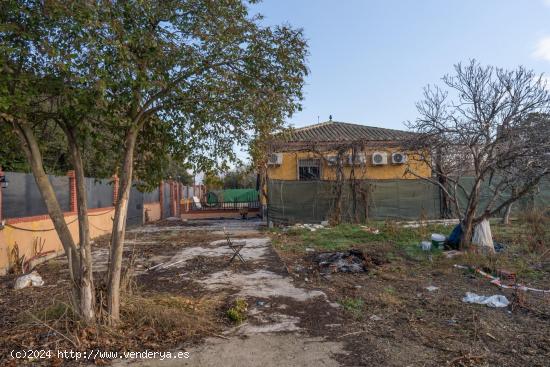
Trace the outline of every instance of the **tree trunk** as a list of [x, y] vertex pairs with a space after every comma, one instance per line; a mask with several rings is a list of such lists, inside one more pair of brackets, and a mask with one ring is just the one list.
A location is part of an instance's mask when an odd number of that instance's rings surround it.
[[20, 140], [24, 152], [31, 167], [32, 172], [53, 224], [68, 258], [69, 271], [70, 277], [73, 283], [73, 296], [78, 297], [79, 272], [80, 266], [80, 258], [75, 244], [64, 217], [63, 212], [60, 206], [52, 186], [44, 170], [42, 156], [37, 142], [31, 129], [23, 122], [12, 121], [14, 129]]
[[81, 154], [73, 135], [72, 131], [66, 130], [67, 133], [73, 166], [75, 171], [77, 207], [78, 209], [79, 231], [80, 257], [80, 265], [79, 304], [80, 314], [84, 322], [91, 323], [95, 321], [95, 293], [93, 277], [92, 261], [90, 237], [86, 187], [85, 186], [85, 177]]
[[268, 203], [268, 195], [267, 190], [268, 190], [267, 186], [268, 184], [267, 171], [267, 167], [266, 163], [262, 162], [259, 166], [260, 182], [260, 188], [259, 186], [260, 194], [260, 201], [262, 209], [261, 213], [262, 219], [265, 219], [267, 213], [266, 212], [267, 207]]
[[511, 204], [508, 204], [505, 210], [502, 220], [502, 224], [507, 225], [511, 224], [510, 223], [510, 216], [513, 204], [514, 203], [509, 203]]
[[334, 211], [332, 216], [332, 220], [333, 224], [337, 225], [341, 223], [342, 219], [342, 194], [343, 178], [342, 155], [340, 152], [337, 157], [338, 161], [337, 162], [336, 170], [335, 193], [335, 200]]
[[[507, 225], [509, 225], [510, 221], [510, 216], [513, 204], [513, 202], [511, 202], [506, 206], [502, 220], [502, 224]], [[512, 197], [516, 196], [517, 195], [517, 191], [516, 188], [512, 188], [512, 192], [511, 193]]]
[[121, 173], [118, 200], [115, 206], [115, 210], [111, 240], [111, 244], [109, 265], [108, 296], [108, 304], [109, 320], [110, 324], [116, 324], [120, 319], [120, 285], [122, 265], [123, 246], [125, 233], [127, 212], [130, 192], [132, 183], [134, 150], [138, 133], [138, 129], [133, 129], [127, 135], [125, 141], [125, 153], [123, 165]]
[[463, 250], [469, 247], [471, 243], [471, 241], [473, 234], [473, 229], [474, 225], [473, 223], [474, 215], [468, 215], [470, 216], [466, 216], [464, 220], [461, 225], [462, 225], [462, 238], [460, 244], [460, 249]]
[[470, 246], [473, 233], [474, 219], [479, 201], [479, 196], [481, 185], [481, 181], [477, 180], [472, 188], [465, 215], [461, 225], [462, 225], [463, 234], [460, 245], [460, 249], [465, 249]]

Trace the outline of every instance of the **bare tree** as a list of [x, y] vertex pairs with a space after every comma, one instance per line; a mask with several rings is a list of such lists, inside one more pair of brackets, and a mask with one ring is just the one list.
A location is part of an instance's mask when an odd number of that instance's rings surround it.
[[[473, 59], [466, 65], [459, 64], [455, 66], [455, 74], [442, 77], [445, 88], [427, 86], [424, 91], [424, 100], [416, 104], [420, 116], [407, 126], [416, 133], [408, 143], [409, 148], [420, 152], [418, 159], [425, 161], [432, 168], [432, 178], [423, 178], [440, 187], [452, 213], [461, 219], [463, 232], [462, 247], [470, 244], [474, 226], [483, 220], [492, 217], [534, 189], [543, 177], [550, 173], [548, 161], [550, 149], [550, 120], [546, 118], [550, 107], [550, 96], [543, 78], [521, 66], [512, 71], [489, 66], [482, 66]], [[422, 178], [408, 166], [408, 172]]]

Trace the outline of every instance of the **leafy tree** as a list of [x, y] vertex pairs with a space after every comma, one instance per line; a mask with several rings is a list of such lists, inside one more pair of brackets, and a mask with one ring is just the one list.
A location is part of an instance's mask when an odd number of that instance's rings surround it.
[[255, 170], [253, 166], [244, 166], [242, 167], [238, 167], [226, 173], [223, 177], [223, 188], [227, 189], [256, 188], [257, 179], [257, 175]]
[[[542, 178], [550, 174], [549, 156], [550, 152], [550, 120], [536, 117], [545, 116], [550, 110], [550, 94], [542, 77], [522, 67], [512, 70], [506, 70], [488, 66], [482, 66], [473, 60], [466, 65], [459, 64], [455, 66], [455, 74], [443, 77], [446, 89], [427, 87], [425, 91], [425, 98], [416, 105], [421, 116], [409, 124], [409, 128], [418, 133], [409, 141], [410, 148], [421, 152], [419, 159], [430, 166], [437, 178], [423, 178], [439, 186], [449, 200], [453, 211], [461, 220], [464, 235], [461, 245], [468, 246], [472, 237], [473, 227], [485, 219], [492, 217], [533, 190]], [[482, 187], [486, 189], [488, 200], [481, 202]], [[464, 177], [472, 177], [471, 184], [466, 184]], [[462, 205], [460, 197], [466, 197], [466, 203]], [[409, 169], [410, 173], [421, 177]]]
[[[77, 309], [85, 320], [93, 322], [95, 305], [84, 176], [85, 161], [96, 155], [103, 155], [120, 177], [119, 199], [115, 209], [108, 274], [108, 322], [117, 323], [120, 317], [120, 280], [128, 201], [133, 178], [137, 173], [140, 179], [154, 178], [164, 160], [155, 153], [168, 151], [173, 157], [183, 157], [197, 169], [208, 169], [234, 158], [233, 146], [235, 142], [247, 143], [251, 131], [256, 131], [261, 112], [257, 107], [271, 99], [277, 102], [279, 116], [292, 114], [299, 107], [303, 79], [307, 72], [305, 65], [306, 45], [301, 31], [286, 27], [262, 27], [257, 16], [249, 16], [246, 4], [239, 0], [214, 1], [200, 0], [64, 2], [54, 1], [7, 0], [0, 4], [0, 70], [0, 122], [8, 124], [18, 138], [68, 257]], [[54, 121], [65, 136], [71, 164], [76, 173], [79, 226], [79, 245], [75, 244], [65, 223], [61, 209], [45, 173], [43, 156], [36, 127]], [[147, 169], [136, 169], [136, 159], [150, 163]], [[141, 152], [135, 149], [141, 143], [148, 146]]]
[[204, 174], [203, 183], [204, 184], [207, 190], [217, 190], [223, 188], [223, 179], [218, 175], [214, 172], [211, 171]]

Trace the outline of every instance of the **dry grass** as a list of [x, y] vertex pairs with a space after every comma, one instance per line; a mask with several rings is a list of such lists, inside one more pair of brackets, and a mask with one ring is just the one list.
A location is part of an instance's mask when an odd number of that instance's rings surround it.
[[171, 331], [179, 331], [188, 336], [208, 333], [212, 331], [216, 328], [216, 310], [220, 303], [217, 299], [211, 297], [198, 299], [190, 298], [168, 294], [157, 294], [150, 297], [146, 297], [139, 295], [132, 295], [127, 297], [124, 301], [121, 308], [124, 323], [133, 328], [137, 328], [150, 327], [158, 330]]
[[[80, 321], [74, 309], [71, 305], [55, 299], [48, 305], [28, 311], [23, 311], [18, 317], [18, 322], [9, 337], [11, 341], [20, 344], [24, 341], [25, 345], [32, 346], [78, 349], [106, 348], [110, 350], [123, 350], [141, 348], [155, 348], [163, 351], [193, 338], [215, 334], [220, 326], [217, 316], [220, 301], [212, 297], [199, 299], [165, 294], [157, 294], [150, 296], [138, 294], [129, 295], [125, 293], [122, 297], [121, 310], [121, 324], [116, 327], [109, 327], [101, 324], [87, 325]], [[47, 340], [43, 340], [43, 335], [47, 335]], [[66, 295], [59, 299], [67, 299]]]
[[550, 226], [550, 217], [546, 215], [542, 210], [538, 210], [534, 209], [523, 213], [518, 217], [520, 222], [525, 228], [525, 233], [527, 236], [527, 243], [528, 249], [532, 252], [544, 253], [550, 246], [549, 242], [550, 238], [550, 231], [547, 230]]

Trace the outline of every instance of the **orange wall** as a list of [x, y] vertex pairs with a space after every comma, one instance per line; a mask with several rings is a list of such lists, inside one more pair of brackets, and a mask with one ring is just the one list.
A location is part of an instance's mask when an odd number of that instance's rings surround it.
[[[416, 177], [410, 174], [405, 174], [407, 167], [407, 163], [403, 164], [391, 164], [391, 153], [402, 151], [397, 148], [393, 149], [385, 149], [379, 148], [365, 151], [367, 164], [363, 166], [354, 166], [354, 172], [356, 179], [415, 179]], [[281, 165], [272, 165], [268, 166], [268, 176], [271, 179], [286, 180], [298, 180], [297, 165], [298, 159], [313, 158], [319, 158], [319, 155], [312, 152], [283, 152], [283, 161]], [[411, 155], [409, 153], [409, 163], [412, 170], [423, 177], [431, 177], [431, 172], [429, 166], [415, 159], [411, 159]], [[321, 173], [322, 180], [334, 180], [336, 175], [336, 171], [334, 166], [329, 166], [322, 162]], [[388, 153], [388, 165], [372, 165], [372, 155], [373, 151]], [[350, 178], [351, 166], [344, 166], [344, 174], [346, 178]]]
[[143, 214], [144, 212], [143, 223], [145, 223], [157, 221], [161, 219], [161, 207], [160, 203], [146, 203], [148, 204], [144, 204], [144, 207]]
[[[19, 255], [25, 255], [26, 260], [35, 255], [33, 248], [33, 243], [40, 241], [45, 243], [42, 252], [53, 251], [59, 253], [63, 253], [63, 249], [57, 233], [54, 229], [51, 219], [47, 216], [37, 216], [31, 217], [8, 220], [5, 226], [0, 232], [0, 274], [6, 273], [9, 266], [9, 254], [15, 244], [19, 246]], [[114, 207], [93, 209], [89, 211], [90, 229], [90, 235], [92, 239], [105, 234], [111, 233], [112, 225], [112, 217], [114, 213]], [[78, 243], [78, 222], [76, 213], [66, 213], [65, 220], [74, 239]]]

